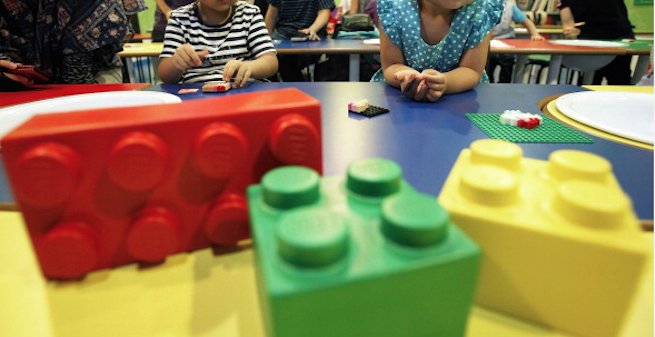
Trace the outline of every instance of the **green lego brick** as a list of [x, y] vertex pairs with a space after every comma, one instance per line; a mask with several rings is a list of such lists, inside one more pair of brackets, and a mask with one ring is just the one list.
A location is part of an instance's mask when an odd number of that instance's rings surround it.
[[270, 337], [331, 336], [340, 337], [463, 336], [476, 284], [480, 260], [480, 252], [476, 244], [467, 237], [452, 223], [448, 214], [433, 197], [418, 193], [402, 179], [402, 171], [396, 163], [382, 159], [366, 159], [351, 164], [346, 177], [319, 177], [315, 172], [303, 167], [285, 167], [272, 170], [264, 176], [261, 185], [250, 186], [248, 192], [252, 231], [254, 240], [257, 278], [265, 325]]
[[485, 134], [491, 138], [504, 140], [517, 143], [593, 143], [592, 139], [570, 128], [559, 123], [542, 114], [542, 124], [533, 129], [522, 128], [501, 124], [499, 120], [501, 113], [469, 113], [464, 115], [481, 129]]

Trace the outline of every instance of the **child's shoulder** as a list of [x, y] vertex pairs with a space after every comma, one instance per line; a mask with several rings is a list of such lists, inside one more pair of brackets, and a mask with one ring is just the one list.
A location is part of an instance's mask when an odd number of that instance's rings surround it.
[[188, 17], [194, 15], [195, 15], [195, 9], [196, 3], [194, 2], [183, 6], [181, 6], [175, 9], [171, 12], [171, 17]]
[[255, 14], [259, 13], [263, 15], [260, 11], [259, 7], [253, 4], [250, 4], [244, 1], [237, 1], [235, 4], [235, 12], [241, 12], [245, 14]]

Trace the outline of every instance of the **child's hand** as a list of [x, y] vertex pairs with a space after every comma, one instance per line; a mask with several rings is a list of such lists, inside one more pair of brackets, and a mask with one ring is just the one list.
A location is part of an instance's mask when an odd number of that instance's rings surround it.
[[435, 102], [444, 94], [447, 87], [447, 82], [446, 77], [444, 74], [432, 69], [425, 69], [421, 74], [425, 84], [426, 88], [425, 93], [424, 100], [431, 102]]
[[[3, 72], [3, 75], [9, 79], [20, 84], [24, 86], [28, 86], [33, 84], [33, 80], [27, 77], [21, 75], [9, 73], [7, 72]], [[9, 60], [0, 60], [0, 68], [12, 69], [16, 69], [22, 63], [16, 63]]]
[[541, 35], [537, 33], [536, 35], [532, 35], [531, 38], [531, 40], [537, 40], [542, 41], [540, 40], [545, 40], [545, 38]]
[[234, 87], [242, 87], [246, 85], [251, 76], [253, 72], [252, 63], [245, 61], [234, 59], [229, 61], [228, 61], [224, 68], [223, 75], [223, 80], [226, 82], [234, 81]]
[[581, 32], [581, 30], [575, 26], [564, 26], [563, 29], [563, 34], [566, 38], [570, 39], [574, 39], [578, 37], [576, 36], [579, 36]]
[[421, 74], [419, 72], [413, 69], [405, 69], [395, 73], [395, 79], [400, 82], [400, 87], [401, 91], [406, 97], [413, 98], [415, 94], [417, 86], [420, 81], [421, 80], [416, 78]]
[[317, 35], [317, 32], [309, 28], [304, 28], [306, 29], [301, 29], [297, 31], [303, 34], [306, 34], [309, 40], [318, 40], [322, 39]]
[[202, 63], [202, 59], [210, 53], [206, 50], [202, 50], [197, 53], [190, 44], [183, 44], [177, 48], [171, 60], [174, 67], [182, 71], [184, 71], [190, 68], [200, 66]]

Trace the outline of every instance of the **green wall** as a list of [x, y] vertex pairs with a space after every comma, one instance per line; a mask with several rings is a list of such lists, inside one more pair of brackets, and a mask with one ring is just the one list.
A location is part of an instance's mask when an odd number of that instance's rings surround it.
[[[145, 2], [148, 7], [149, 8], [145, 11], [138, 13], [139, 24], [141, 33], [151, 32], [154, 22], [154, 13], [156, 6], [155, 0], [145, 0]], [[651, 25], [652, 27], [652, 20]]]
[[640, 32], [653, 32], [653, 11], [654, 9], [653, 4], [645, 5], [635, 5], [633, 0], [624, 0], [629, 13], [629, 17], [631, 22], [635, 27], [635, 31]]

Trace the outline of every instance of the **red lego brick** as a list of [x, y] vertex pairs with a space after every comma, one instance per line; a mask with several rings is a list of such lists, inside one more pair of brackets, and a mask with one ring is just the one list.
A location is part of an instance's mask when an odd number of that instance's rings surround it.
[[303, 165], [322, 172], [320, 105], [318, 101], [294, 88], [161, 105], [105, 109], [36, 116], [7, 135], [2, 141], [4, 161], [14, 193], [45, 276], [52, 279], [68, 279], [82, 277], [91, 271], [137, 262], [154, 263], [164, 260], [169, 255], [219, 245], [231, 245], [249, 237], [248, 208], [244, 193], [247, 186], [259, 182], [263, 174], [276, 167], [286, 165]]
[[231, 89], [231, 85], [230, 82], [218, 81], [211, 81], [213, 82], [208, 82], [203, 85], [202, 87], [202, 91], [205, 92], [225, 92]]

